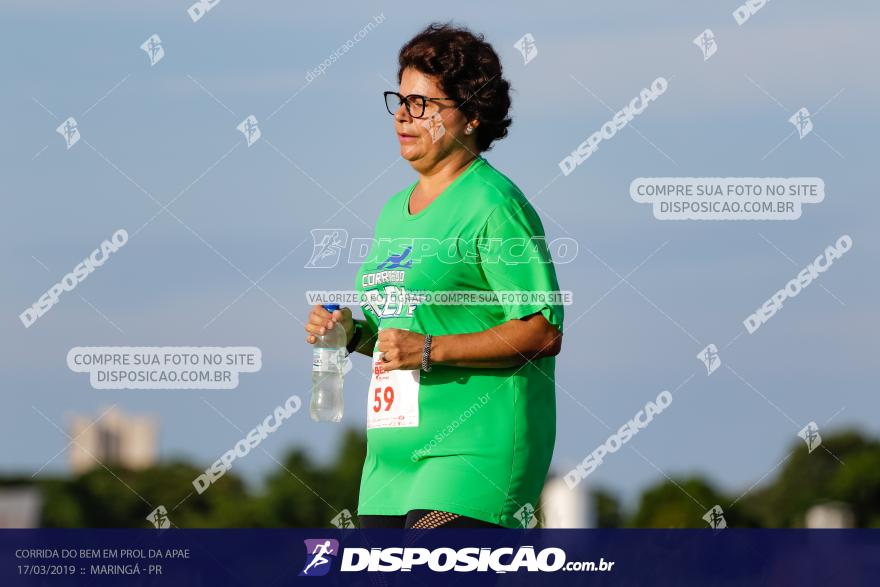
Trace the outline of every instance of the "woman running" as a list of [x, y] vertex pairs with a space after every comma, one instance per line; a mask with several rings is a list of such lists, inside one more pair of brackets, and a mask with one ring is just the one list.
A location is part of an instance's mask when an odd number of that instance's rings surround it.
[[308, 343], [338, 324], [346, 330], [348, 350], [374, 357], [367, 406], [367, 451], [360, 487], [358, 514], [362, 528], [499, 527], [530, 527], [550, 463], [555, 441], [555, 357], [561, 350], [563, 307], [553, 295], [559, 288], [540, 219], [522, 192], [482, 156], [511, 124], [509, 87], [496, 52], [481, 36], [450, 25], [432, 24], [404, 45], [399, 54], [398, 91], [385, 91], [385, 104], [393, 119], [402, 157], [408, 161], [419, 179], [387, 200], [378, 218], [372, 248], [356, 279], [365, 320], [353, 320], [349, 307], [329, 313], [321, 305], [313, 307], [306, 327]]

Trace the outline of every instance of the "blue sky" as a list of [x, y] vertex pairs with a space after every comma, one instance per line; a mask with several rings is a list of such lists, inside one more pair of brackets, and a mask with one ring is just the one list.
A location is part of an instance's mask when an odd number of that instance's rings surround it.
[[[562, 474], [604, 441], [615, 430], [662, 390], [677, 388], [672, 406], [636, 437], [589, 478], [629, 495], [664, 475], [705, 474], [732, 493], [744, 491], [782, 462], [800, 427], [814, 420], [823, 432], [852, 425], [877, 436], [880, 401], [872, 384], [877, 318], [875, 159], [878, 124], [876, 9], [870, 2], [849, 2], [845, 11], [826, 3], [771, 2], [739, 27], [731, 15], [738, 2], [550, 2], [517, 6], [448, 2], [440, 6], [358, 1], [329, 11], [287, 3], [222, 0], [196, 24], [185, 14], [188, 3], [4, 2], [2, 129], [3, 262], [8, 276], [0, 297], [5, 325], [0, 343], [6, 386], [0, 424], [0, 471], [32, 473], [68, 443], [34, 408], [61, 425], [71, 413], [92, 413], [109, 404], [160, 417], [162, 457], [186, 457], [207, 466], [242, 436], [204, 400], [247, 431], [292, 393], [309, 396], [310, 351], [303, 341], [306, 289], [350, 289], [357, 266], [307, 271], [311, 228], [340, 227], [354, 237], [368, 237], [384, 200], [416, 178], [397, 154], [396, 138], [379, 94], [394, 87], [396, 51], [427, 22], [452, 19], [486, 35], [499, 53], [515, 92], [511, 134], [485, 156], [532, 197], [550, 239], [567, 235], [580, 243], [576, 260], [557, 267], [561, 288], [574, 291], [575, 304], [567, 309], [564, 351], [558, 359], [558, 429], [553, 469]], [[233, 391], [97, 391], [65, 366], [66, 351], [75, 346], [150, 346], [258, 346], [264, 366]], [[826, 186], [825, 202], [806, 206], [798, 221], [663, 222], [629, 198], [629, 183], [637, 177], [822, 177]], [[124, 248], [27, 330], [17, 316], [119, 227], [135, 233], [166, 204], [188, 187], [172, 206], [150, 221]], [[842, 234], [853, 237], [853, 249], [752, 336], [741, 321]], [[617, 110], [660, 75], [670, 80], [667, 92], [569, 176], [559, 177], [558, 162], [601, 125]], [[342, 428], [312, 423], [303, 412], [262, 445], [277, 456], [289, 445], [304, 445], [318, 461], [333, 455]], [[363, 427], [368, 362], [363, 357], [346, 380], [347, 424]], [[306, 86], [305, 75], [380, 13], [386, 19], [314, 81]], [[815, 135], [778, 144], [793, 130], [787, 118], [803, 105], [815, 113]], [[55, 128], [67, 115], [77, 118], [84, 142], [67, 151]], [[709, 377], [695, 355], [709, 342], [719, 346], [723, 367]], [[276, 464], [256, 452], [235, 466], [254, 480]], [[139, 45], [154, 33], [161, 37], [167, 55], [152, 69]], [[713, 29], [720, 49], [706, 62], [691, 41], [706, 28]], [[248, 148], [235, 125], [255, 114], [265, 139]], [[526, 66], [513, 45], [525, 32], [534, 35], [539, 55]], [[45, 474], [66, 471], [64, 454], [46, 467]], [[325, 223], [340, 205], [327, 192], [349, 205]]]

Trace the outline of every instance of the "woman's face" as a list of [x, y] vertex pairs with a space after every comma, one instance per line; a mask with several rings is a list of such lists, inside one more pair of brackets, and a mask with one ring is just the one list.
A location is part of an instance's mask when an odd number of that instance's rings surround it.
[[[425, 111], [421, 118], [412, 118], [402, 103], [394, 115], [395, 128], [399, 142], [401, 156], [417, 167], [429, 168], [435, 163], [443, 159], [456, 149], [467, 149], [476, 154], [474, 134], [465, 135], [465, 128], [468, 122], [454, 100], [426, 101]], [[410, 67], [405, 69], [401, 78], [399, 93], [404, 96], [419, 94], [430, 98], [449, 97], [439, 85], [435, 77], [426, 75]]]

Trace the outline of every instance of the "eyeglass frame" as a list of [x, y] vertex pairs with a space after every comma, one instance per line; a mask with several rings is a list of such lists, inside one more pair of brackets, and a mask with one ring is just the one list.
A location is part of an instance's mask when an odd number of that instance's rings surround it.
[[[404, 96], [398, 92], [390, 91], [386, 91], [382, 93], [385, 100], [386, 108], [393, 117], [400, 108], [400, 104], [404, 105], [407, 112], [412, 118], [421, 119], [425, 117], [424, 115], [427, 108], [427, 103], [430, 102], [446, 100], [457, 101], [455, 98], [447, 97], [439, 97], [433, 98], [418, 94], [411, 94]], [[418, 116], [413, 115], [410, 109], [409, 99], [412, 97], [423, 98], [422, 114]], [[393, 112], [389, 109], [387, 99], [388, 95], [394, 95], [398, 97], [400, 103], [395, 111]]]

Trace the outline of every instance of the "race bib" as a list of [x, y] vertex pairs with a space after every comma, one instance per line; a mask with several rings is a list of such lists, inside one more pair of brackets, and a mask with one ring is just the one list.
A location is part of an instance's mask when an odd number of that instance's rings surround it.
[[381, 352], [377, 351], [373, 355], [373, 368], [368, 397], [367, 420], [367, 428], [414, 427], [419, 426], [419, 408], [418, 399], [420, 383], [420, 370], [399, 370], [385, 371], [382, 365]]

